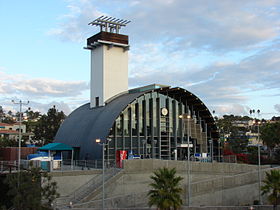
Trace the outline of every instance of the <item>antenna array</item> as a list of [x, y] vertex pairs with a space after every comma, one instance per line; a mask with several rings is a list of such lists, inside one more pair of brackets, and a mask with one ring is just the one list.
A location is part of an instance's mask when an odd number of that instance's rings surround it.
[[121, 27], [125, 27], [127, 24], [131, 22], [131, 21], [120, 19], [115, 18], [106, 16], [102, 16], [89, 23], [88, 25], [96, 26], [100, 26], [100, 31], [104, 31], [108, 32], [108, 28], [111, 33], [114, 33], [115, 30], [115, 33], [119, 34], [119, 31]]

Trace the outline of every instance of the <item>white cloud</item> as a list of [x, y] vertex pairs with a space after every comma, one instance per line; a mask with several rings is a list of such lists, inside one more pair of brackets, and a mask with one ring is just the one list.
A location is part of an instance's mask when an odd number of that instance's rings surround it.
[[54, 101], [47, 103], [39, 103], [31, 101], [29, 106], [32, 107], [32, 110], [41, 112], [42, 113], [47, 113], [48, 110], [54, 106], [55, 106], [58, 111], [62, 111], [67, 115], [69, 115], [70, 114], [72, 110], [67, 103], [66, 103], [62, 101]]
[[[182, 64], [171, 57], [169, 62], [164, 65], [154, 69], [153, 71], [147, 72], [141, 70], [142, 66], [138, 66], [134, 71], [139, 73], [132, 74], [129, 81], [131, 86], [141, 86], [147, 84], [157, 83], [183, 87], [189, 90], [195, 94], [208, 104], [216, 105], [219, 104], [224, 106], [224, 111], [231, 110], [236, 108], [236, 113], [244, 113], [245, 111], [240, 112], [240, 109], [235, 104], [245, 104], [249, 99], [250, 93], [261, 90], [278, 89], [280, 92], [280, 58], [280, 51], [275, 45], [268, 50], [265, 50], [257, 54], [251, 56], [243, 60], [239, 63], [221, 62], [203, 68], [199, 68], [189, 71], [184, 69], [184, 64]], [[239, 107], [244, 107], [243, 105]]]
[[28, 79], [26, 75], [10, 75], [0, 70], [0, 93], [4, 95], [23, 95], [30, 96], [38, 98], [43, 98], [48, 96], [55, 97], [64, 97], [77, 96], [89, 88], [87, 83], [84, 81], [66, 81], [43, 78]]
[[51, 29], [46, 33], [49, 35], [57, 36], [58, 37], [62, 40], [69, 40], [75, 42], [82, 42], [86, 39], [88, 34], [92, 28], [87, 25], [90, 22], [94, 19], [102, 15], [104, 15], [104, 13], [100, 12], [95, 6], [94, 2], [89, 1], [85, 0], [80, 0], [78, 1], [70, 1], [68, 6], [69, 10], [69, 14], [65, 14], [60, 17], [59, 18], [59, 22], [57, 27]]
[[122, 32], [130, 34], [130, 76], [129, 83], [131, 87], [139, 86], [156, 83], [183, 87], [191, 91], [208, 104], [215, 106], [226, 113], [247, 113], [246, 103], [249, 99], [251, 93], [261, 90], [279, 89], [280, 80], [279, 41], [280, 17], [278, 0], [250, 0], [246, 1], [238, 0], [234, 1], [204, 0], [144, 0], [140, 1], [136, 0], [131, 1], [125, 0], [105, 0], [101, 2], [96, 0], [75, 0], [69, 2], [69, 13], [62, 16], [57, 26], [49, 32], [63, 40], [81, 42], [99, 30], [86, 25], [100, 15], [107, 15], [115, 17], [128, 19], [132, 21]]
[[210, 109], [211, 110], [215, 110], [215, 114], [221, 117], [224, 115], [228, 115], [232, 114], [237, 115], [248, 115], [249, 111], [250, 110], [248, 106], [240, 104], [234, 103], [233, 104], [223, 105], [212, 106]]
[[[47, 113], [48, 110], [54, 106], [59, 110], [57, 111], [62, 111], [67, 115], [69, 115], [70, 114], [72, 110], [69, 106], [68, 103], [66, 103], [62, 101], [54, 101], [43, 103], [42, 103], [35, 101], [29, 101], [28, 105], [27, 102], [28, 101], [23, 101], [24, 103], [22, 107], [22, 111], [24, 112], [30, 107], [32, 111], [37, 111], [43, 114]], [[6, 97], [5, 101], [3, 98], [1, 101], [1, 106], [2, 106], [4, 111], [7, 112], [10, 110], [14, 113], [17, 113], [19, 110], [19, 105], [17, 104], [13, 104], [10, 99], [9, 101]]]
[[279, 14], [276, 9], [278, 5], [277, 1], [263, 1], [249, 0], [245, 2], [241, 0], [233, 1], [224, 1], [200, 0], [194, 1], [190, 0], [180, 1], [182, 0], [162, 1], [154, 0], [132, 1], [111, 1], [105, 0], [101, 3], [97, 1], [72, 1], [69, 5], [69, 13], [65, 15], [63, 20], [57, 28], [53, 29], [51, 33], [57, 35], [63, 39], [75, 41], [83, 41], [92, 29], [86, 24], [100, 15], [105, 15], [109, 12], [111, 16], [126, 18], [132, 21], [128, 30], [130, 35], [139, 42], [147, 43], [165, 39], [172, 39], [180, 38], [180, 42], [175, 45], [182, 47], [202, 48], [219, 50], [230, 49], [245, 49], [253, 46], [261, 42], [276, 38], [279, 34]]
[[274, 107], [276, 111], [280, 113], [280, 104], [275, 104]]
[[[30, 101], [28, 105], [24, 106], [23, 109], [27, 109], [29, 107], [36, 111], [40, 111], [41, 113], [45, 113], [54, 105], [56, 105], [57, 109], [62, 110], [67, 114], [68, 114], [74, 109], [78, 106], [86, 102], [83, 93], [89, 89], [89, 85], [84, 81], [68, 81], [58, 80], [43, 78], [30, 78], [26, 75], [12, 75], [5, 72], [3, 68], [0, 71], [0, 104], [6, 111], [11, 110], [14, 112], [18, 112], [18, 107], [11, 102], [12, 99], [17, 100], [15, 101], [21, 100], [25, 102]], [[73, 103], [69, 103], [70, 100]]]

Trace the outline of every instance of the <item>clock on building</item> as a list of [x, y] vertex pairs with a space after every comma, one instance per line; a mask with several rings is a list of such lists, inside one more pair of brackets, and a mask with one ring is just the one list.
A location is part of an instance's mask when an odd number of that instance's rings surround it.
[[161, 110], [161, 114], [164, 116], [166, 116], [168, 113], [168, 109], [166, 108], [162, 108]]

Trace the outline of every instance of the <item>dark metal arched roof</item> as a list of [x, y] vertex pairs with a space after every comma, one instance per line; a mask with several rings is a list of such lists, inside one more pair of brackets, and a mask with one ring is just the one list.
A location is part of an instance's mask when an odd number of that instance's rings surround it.
[[[111, 127], [113, 126], [115, 120], [126, 106], [130, 103], [136, 98], [145, 93], [142, 92], [140, 93], [135, 93], [131, 94], [127, 93], [120, 96], [111, 101], [105, 106], [100, 107], [96, 108], [90, 108], [90, 104], [88, 103], [78, 108], [69, 115], [62, 124], [59, 129], [55, 137], [55, 142], [59, 142], [67, 144], [73, 147], [81, 147], [81, 149], [86, 151], [81, 151], [83, 154], [90, 153], [91, 148], [96, 147], [95, 139], [99, 138], [104, 140], [107, 136]], [[100, 150], [96, 150], [96, 154], [94, 154], [92, 158], [99, 157]]]
[[[183, 98], [197, 112], [199, 112], [199, 116], [207, 123], [208, 129], [211, 128], [211, 136], [216, 140], [219, 136], [215, 122], [210, 112], [204, 103], [196, 96], [187, 90], [180, 88], [175, 88], [166, 87], [162, 88], [133, 93], [129, 93], [123, 94], [111, 100], [105, 106], [94, 108], [90, 108], [90, 104], [88, 103], [78, 108], [67, 117], [60, 127], [55, 137], [55, 142], [59, 142], [67, 144], [73, 147], [81, 147], [81, 154], [90, 154], [90, 158], [100, 157], [101, 148], [96, 147], [95, 139], [106, 139], [116, 119], [125, 108], [132, 102], [143, 94], [154, 91], [171, 97], [178, 100]], [[91, 154], [93, 149], [96, 154]]]

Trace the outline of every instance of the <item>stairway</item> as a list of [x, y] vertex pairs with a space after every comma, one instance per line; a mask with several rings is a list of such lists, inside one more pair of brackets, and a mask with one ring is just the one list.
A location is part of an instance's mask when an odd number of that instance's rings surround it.
[[[59, 209], [63, 209], [69, 206], [70, 202], [72, 202], [72, 204], [75, 204], [88, 201], [95, 196], [94, 195], [99, 193], [99, 192], [102, 188], [103, 181], [102, 176], [102, 172], [100, 175], [96, 176], [83, 185], [73, 192], [66, 196], [61, 197], [57, 199], [56, 200], [56, 207]], [[117, 176], [121, 171], [121, 169], [115, 168], [111, 168], [109, 169], [105, 169], [104, 183], [106, 184], [106, 182], [110, 181], [112, 178]]]

